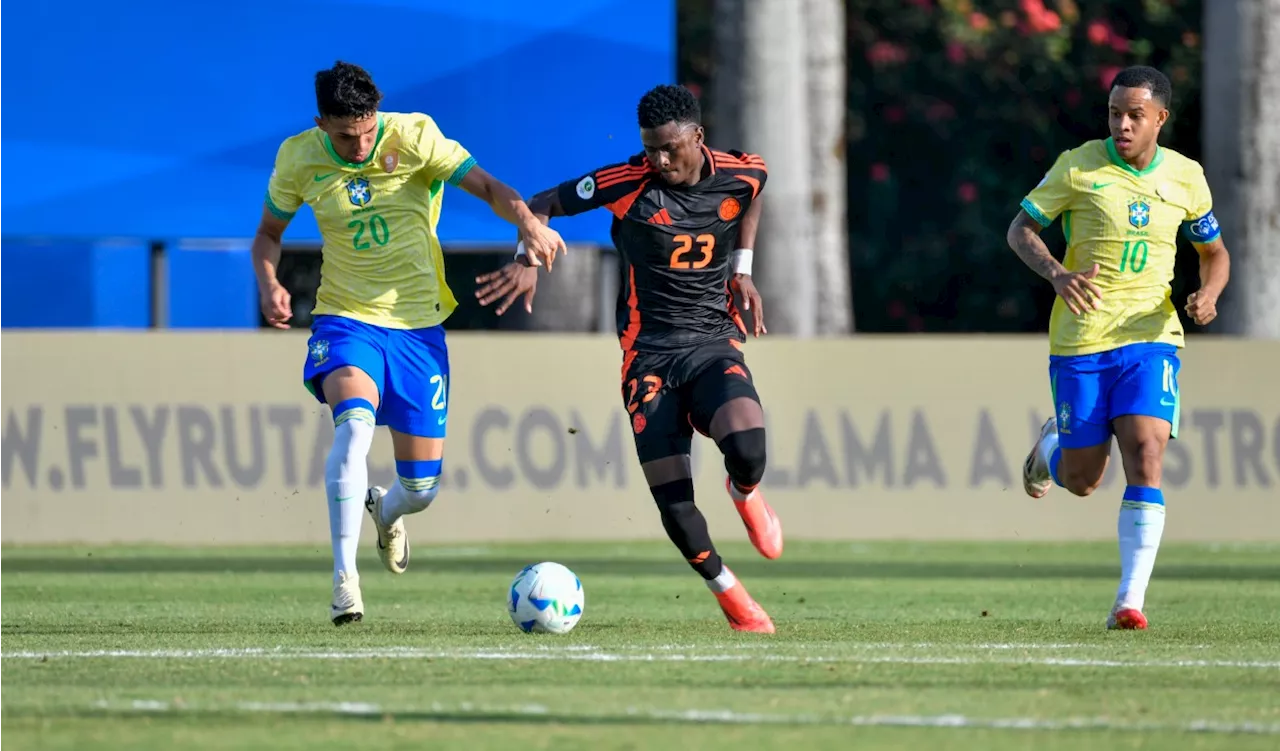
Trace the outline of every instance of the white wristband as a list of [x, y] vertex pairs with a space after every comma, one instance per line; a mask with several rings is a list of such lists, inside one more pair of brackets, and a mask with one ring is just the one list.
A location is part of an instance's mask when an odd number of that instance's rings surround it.
[[748, 248], [741, 248], [734, 251], [732, 255], [733, 267], [733, 273], [738, 274], [751, 275], [752, 271], [753, 250]]
[[517, 259], [523, 256], [527, 256], [527, 250], [522, 240], [517, 243], [515, 256]]

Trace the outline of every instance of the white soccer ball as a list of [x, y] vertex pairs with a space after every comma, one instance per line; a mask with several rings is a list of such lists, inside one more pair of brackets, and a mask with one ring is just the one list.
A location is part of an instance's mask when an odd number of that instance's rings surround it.
[[564, 634], [572, 630], [581, 618], [585, 606], [584, 593], [580, 580], [570, 569], [556, 562], [543, 562], [527, 566], [518, 573], [511, 584], [508, 596], [508, 611], [513, 622], [524, 632]]

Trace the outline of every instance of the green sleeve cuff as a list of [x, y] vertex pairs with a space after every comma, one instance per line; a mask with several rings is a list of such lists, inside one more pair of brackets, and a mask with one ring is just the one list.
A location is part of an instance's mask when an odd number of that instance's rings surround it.
[[294, 217], [297, 211], [292, 212], [284, 211], [274, 204], [269, 192], [265, 195], [265, 204], [268, 210], [277, 218], [283, 220], [288, 220]]
[[1045, 216], [1043, 212], [1028, 198], [1024, 198], [1020, 204], [1021, 209], [1034, 219], [1040, 224], [1042, 228], [1048, 228], [1053, 222], [1053, 220]]
[[459, 165], [450, 176], [446, 182], [458, 188], [466, 176], [477, 163], [475, 157], [469, 157]]

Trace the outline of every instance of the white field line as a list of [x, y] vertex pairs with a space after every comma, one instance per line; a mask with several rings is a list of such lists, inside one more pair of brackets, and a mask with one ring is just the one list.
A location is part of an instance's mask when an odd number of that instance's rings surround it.
[[609, 650], [585, 646], [568, 646], [564, 648], [507, 649], [432, 649], [401, 647], [334, 650], [287, 648], [250, 648], [127, 650], [6, 651], [1, 655], [5, 660], [104, 659], [202, 660], [219, 659], [302, 660], [414, 659], [515, 661], [536, 660], [603, 662], [733, 662], [907, 664], [930, 665], [982, 665], [995, 664], [1098, 668], [1201, 668], [1280, 669], [1280, 661], [1164, 659], [1108, 659], [1081, 657], [1041, 657], [1005, 655], [970, 655], [855, 654], [799, 655], [739, 651], [733, 652], [714, 652], [665, 650], [653, 652]]
[[1098, 718], [1073, 718], [1049, 719], [1026, 717], [984, 718], [959, 715], [858, 715], [854, 716], [736, 712], [731, 710], [672, 710], [632, 707], [613, 713], [566, 712], [535, 704], [515, 705], [484, 705], [465, 702], [454, 705], [437, 702], [417, 707], [395, 707], [359, 702], [266, 703], [262, 702], [240, 702], [219, 705], [183, 704], [152, 700], [136, 700], [129, 702], [98, 701], [92, 705], [94, 709], [126, 713], [211, 712], [239, 712], [285, 714], [325, 714], [381, 717], [400, 715], [422, 720], [439, 719], [446, 720], [462, 715], [543, 718], [564, 722], [628, 719], [695, 724], [843, 725], [1039, 731], [1092, 730], [1142, 732], [1161, 731], [1280, 735], [1280, 723], [1237, 723], [1208, 720], [1194, 720], [1182, 723], [1137, 723]]

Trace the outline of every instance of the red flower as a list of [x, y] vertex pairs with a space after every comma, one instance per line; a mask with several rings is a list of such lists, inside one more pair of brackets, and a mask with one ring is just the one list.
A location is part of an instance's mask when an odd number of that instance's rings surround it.
[[883, 117], [886, 122], [892, 124], [896, 124], [901, 122], [906, 119], [906, 111], [901, 105], [890, 105], [884, 108]]
[[980, 31], [984, 31], [990, 28], [992, 24], [990, 18], [983, 13], [974, 11], [969, 15], [969, 24], [971, 28]]
[[967, 58], [965, 48], [960, 42], [951, 41], [946, 46], [946, 56], [949, 62], [956, 65], [963, 64]]
[[906, 50], [902, 47], [887, 41], [880, 40], [874, 43], [869, 47], [866, 53], [867, 60], [874, 65], [880, 65], [905, 62], [908, 57]]
[[870, 179], [875, 182], [887, 182], [890, 176], [890, 171], [888, 165], [881, 163], [873, 163], [870, 168]]
[[1101, 87], [1105, 90], [1110, 90], [1115, 77], [1119, 74], [1122, 69], [1120, 66], [1108, 65], [1100, 68], [1098, 72]]
[[1111, 38], [1112, 32], [1108, 24], [1102, 20], [1095, 20], [1088, 23], [1086, 34], [1089, 41], [1093, 44], [1099, 46], [1107, 44]]
[[973, 182], [962, 182], [957, 189], [957, 194], [960, 200], [965, 203], [972, 203], [976, 201], [978, 197], [978, 188]]

